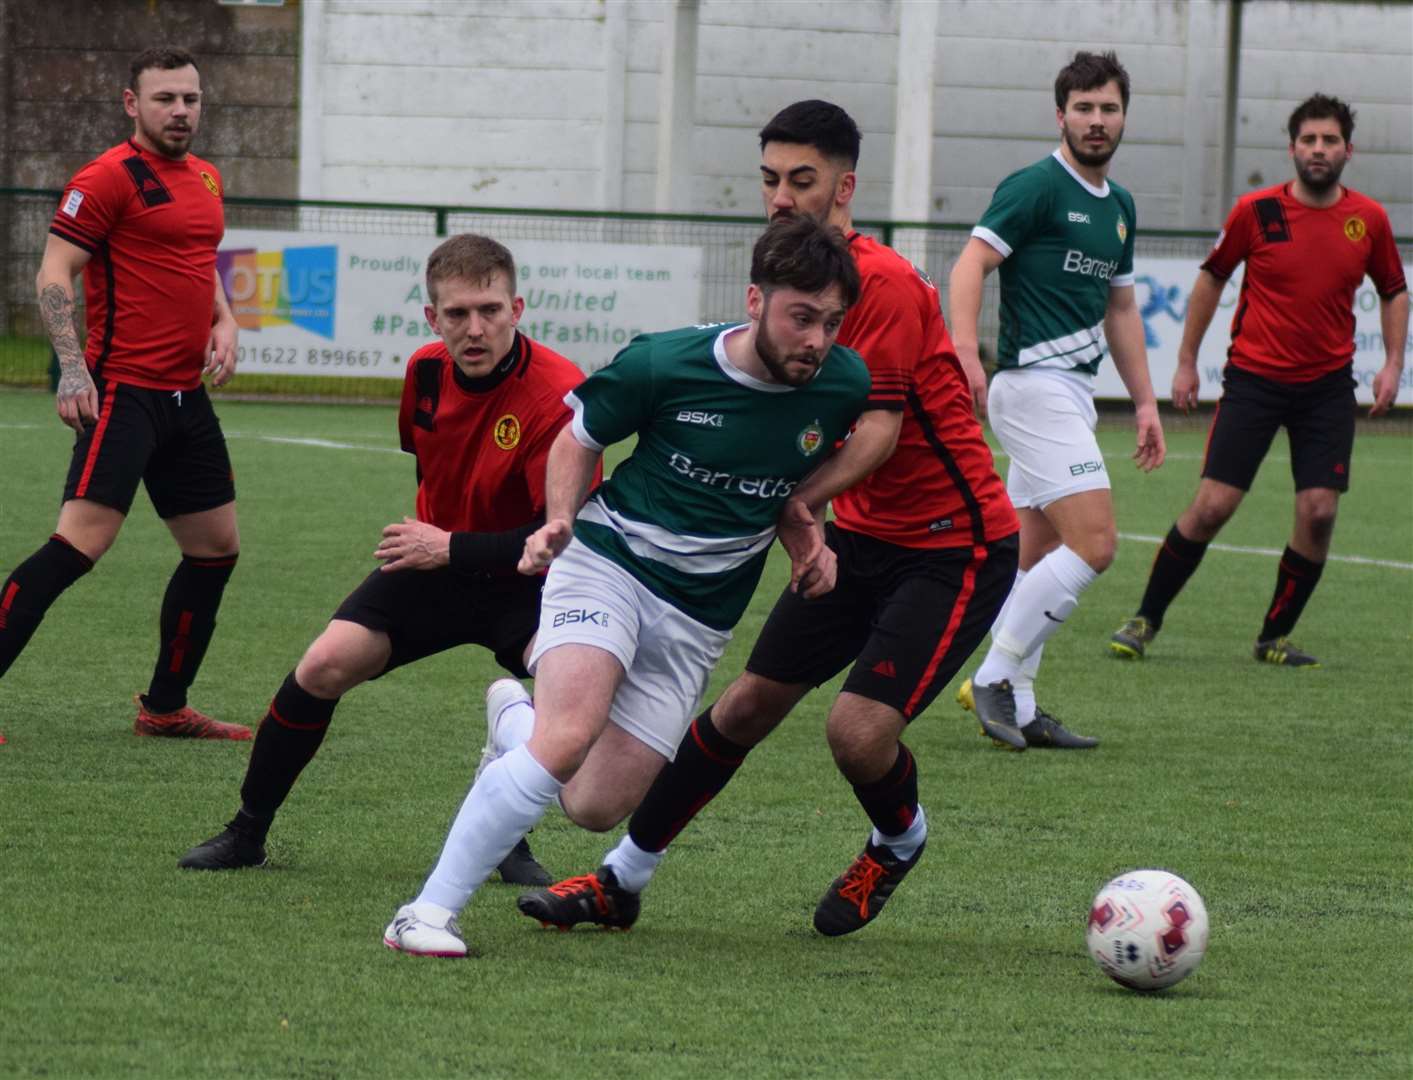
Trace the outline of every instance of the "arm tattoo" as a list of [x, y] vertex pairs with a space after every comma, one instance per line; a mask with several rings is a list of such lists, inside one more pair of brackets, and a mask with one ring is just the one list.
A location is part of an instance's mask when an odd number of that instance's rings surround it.
[[81, 365], [83, 361], [74, 321], [74, 299], [60, 284], [50, 284], [43, 289], [39, 297], [41, 317], [62, 369], [67, 370], [75, 365]]
[[58, 389], [59, 398], [70, 398], [85, 392], [91, 384], [79, 345], [73, 314], [74, 298], [60, 284], [50, 284], [43, 289], [39, 297], [41, 317], [49, 336], [59, 363], [61, 372]]

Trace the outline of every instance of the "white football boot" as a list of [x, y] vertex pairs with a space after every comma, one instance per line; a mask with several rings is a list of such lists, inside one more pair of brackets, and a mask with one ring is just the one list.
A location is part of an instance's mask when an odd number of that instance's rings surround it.
[[388, 948], [410, 954], [446, 958], [465, 958], [468, 951], [455, 917], [451, 911], [438, 905], [426, 902], [414, 902], [401, 907], [385, 930], [383, 942]]

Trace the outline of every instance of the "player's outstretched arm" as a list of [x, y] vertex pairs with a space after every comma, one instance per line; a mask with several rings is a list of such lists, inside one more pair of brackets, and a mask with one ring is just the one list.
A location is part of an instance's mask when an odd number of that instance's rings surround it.
[[777, 538], [791, 559], [791, 575], [789, 587], [792, 592], [799, 592], [809, 599], [824, 595], [835, 587], [837, 576], [837, 557], [824, 541], [823, 525], [824, 509], [813, 510], [800, 498], [793, 496], [784, 504], [777, 526]]
[[601, 452], [582, 445], [573, 433], [573, 424], [567, 424], [558, 434], [549, 452], [546, 470], [546, 523], [527, 538], [517, 569], [521, 574], [532, 575], [540, 573], [568, 546], [573, 534], [572, 522], [586, 498], [594, 479]]
[[1110, 288], [1104, 324], [1106, 336], [1115, 365], [1135, 406], [1136, 448], [1133, 457], [1138, 467], [1146, 472], [1159, 467], [1165, 458], [1165, 442], [1148, 367], [1143, 326], [1132, 285]]
[[238, 354], [237, 348], [238, 324], [231, 311], [219, 273], [214, 272], [214, 304], [212, 328], [206, 351], [206, 362], [203, 368], [203, 375], [210, 376], [213, 387], [219, 387], [228, 381], [235, 372]]
[[86, 368], [75, 325], [73, 281], [90, 259], [89, 252], [54, 235], [49, 234], [36, 282], [41, 317], [59, 363], [60, 377], [56, 400], [56, 411], [63, 422], [78, 432], [82, 431], [84, 420], [96, 421], [98, 411], [97, 390]]
[[947, 320], [954, 346], [971, 391], [977, 416], [985, 418], [987, 410], [987, 389], [985, 373], [980, 360], [978, 326], [985, 276], [1001, 264], [1006, 256], [979, 237], [972, 236], [949, 274], [949, 307]]
[[1383, 414], [1391, 408], [1396, 398], [1402, 377], [1407, 339], [1410, 307], [1409, 293], [1405, 290], [1391, 298], [1381, 298], [1380, 307], [1381, 326], [1386, 356], [1385, 364], [1375, 376], [1373, 384], [1374, 402], [1369, 411], [1371, 417]]
[[1200, 387], [1200, 375], [1198, 369], [1198, 356], [1201, 343], [1218, 307], [1225, 282], [1204, 269], [1199, 271], [1188, 301], [1183, 330], [1172, 387], [1172, 402], [1175, 408], [1187, 412], [1197, 406]]

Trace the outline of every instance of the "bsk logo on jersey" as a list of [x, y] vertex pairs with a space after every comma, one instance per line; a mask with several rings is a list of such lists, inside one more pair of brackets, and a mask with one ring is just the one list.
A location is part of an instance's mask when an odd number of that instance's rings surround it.
[[1083, 212], [1073, 211], [1069, 211], [1067, 216], [1070, 223], [1076, 223], [1091, 224], [1091, 220], [1089, 214]]
[[816, 419], [802, 430], [797, 438], [797, 445], [803, 455], [808, 457], [816, 453], [822, 445], [824, 440], [824, 434], [820, 422]]
[[724, 415], [719, 413], [712, 413], [696, 410], [680, 410], [676, 417], [677, 422], [720, 429], [724, 428]]
[[328, 245], [267, 251], [252, 249], [218, 251], [217, 271], [230, 299], [232, 311], [241, 329], [257, 331], [265, 327], [292, 324], [329, 339], [335, 336], [338, 246]]
[[586, 609], [571, 609], [556, 613], [552, 621], [552, 626], [556, 628], [567, 625], [584, 624], [591, 624], [607, 629], [609, 625], [609, 613], [605, 611], [590, 611]]

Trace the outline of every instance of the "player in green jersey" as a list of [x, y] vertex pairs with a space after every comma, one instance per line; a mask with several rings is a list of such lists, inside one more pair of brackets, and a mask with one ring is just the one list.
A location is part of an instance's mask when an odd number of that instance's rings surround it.
[[[465, 956], [455, 916], [503, 857], [556, 799], [574, 822], [597, 831], [611, 828], [633, 810], [663, 765], [671, 759], [705, 692], [707, 681], [759, 579], [770, 544], [778, 534], [792, 557], [792, 584], [809, 597], [833, 587], [835, 564], [819, 523], [806, 511], [778, 521], [790, 494], [848, 432], [867, 402], [871, 376], [859, 355], [834, 343], [846, 311], [859, 297], [859, 274], [839, 231], [809, 218], [773, 223], [754, 246], [745, 325], [692, 328], [639, 338], [565, 398], [575, 414], [550, 450], [546, 481], [546, 524], [527, 540], [520, 570], [535, 574], [548, 567], [537, 640], [528, 665], [536, 677], [533, 716], [518, 684], [494, 685], [488, 697], [495, 756], [481, 769], [453, 824], [439, 861], [416, 899], [399, 910], [383, 935], [386, 946], [420, 955]], [[589, 484], [605, 446], [637, 434], [634, 451], [589, 498]], [[498, 739], [500, 726], [516, 736]]]
[[1001, 182], [950, 276], [950, 322], [958, 355], [974, 379], [979, 370], [977, 324], [985, 275], [1000, 268], [1001, 297], [998, 371], [987, 395], [977, 397], [1010, 460], [1007, 488], [1022, 521], [1020, 567], [1011, 595], [992, 629], [992, 646], [973, 679], [963, 684], [958, 701], [978, 714], [983, 733], [1012, 748], [1087, 748], [1098, 740], [1074, 735], [1036, 705], [1033, 685], [1045, 642], [1075, 609], [1080, 595], [1113, 561], [1117, 535], [1106, 466], [1094, 436], [1093, 376], [1106, 353], [1112, 357], [1136, 408], [1137, 463], [1146, 472], [1161, 465], [1166, 450], [1148, 369], [1142, 321], [1134, 297], [1133, 256], [1136, 219], [1132, 196], [1107, 178], [1111, 158], [1121, 141], [1129, 98], [1129, 77], [1113, 53], [1079, 52], [1055, 80], [1055, 102], [1061, 144], [1052, 155]]

